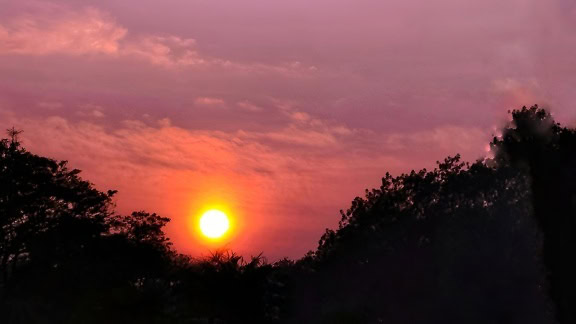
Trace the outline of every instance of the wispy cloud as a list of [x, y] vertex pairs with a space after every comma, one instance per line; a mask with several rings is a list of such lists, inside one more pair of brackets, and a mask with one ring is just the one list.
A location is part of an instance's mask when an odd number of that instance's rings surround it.
[[237, 106], [245, 110], [253, 112], [259, 112], [264, 110], [264, 108], [248, 101], [242, 101], [237, 103]]
[[51, 55], [104, 55], [119, 58], [134, 58], [167, 68], [183, 68], [197, 67], [227, 69], [240, 72], [259, 73], [276, 73], [288, 76], [301, 76], [317, 71], [316, 67], [308, 66], [296, 61], [273, 65], [258, 63], [244, 63], [202, 55], [197, 49], [196, 40], [172, 35], [141, 34], [129, 33], [128, 29], [119, 24], [110, 14], [92, 7], [76, 10], [63, 6], [52, 5], [49, 11], [17, 16], [0, 23], [0, 55], [30, 55], [34, 56]]
[[90, 54], [118, 54], [121, 47], [120, 43], [127, 34], [127, 30], [116, 24], [111, 17], [94, 8], [88, 8], [81, 11], [62, 10], [60, 17], [24, 15], [13, 18], [6, 23], [0, 24], [0, 54], [40, 55], [61, 54], [77, 55]]
[[225, 101], [223, 99], [211, 97], [200, 97], [195, 99], [195, 103], [196, 105], [205, 106], [221, 106], [225, 105]]

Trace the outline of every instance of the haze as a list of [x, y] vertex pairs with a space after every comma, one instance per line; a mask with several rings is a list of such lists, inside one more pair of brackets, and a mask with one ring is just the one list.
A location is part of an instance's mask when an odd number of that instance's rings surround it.
[[273, 1], [269, 0], [177, 0], [21, 1], [0, 0], [0, 122], [5, 128], [13, 126], [24, 130], [23, 144], [34, 153], [67, 160], [101, 190], [117, 189], [119, 212], [144, 209], [172, 218], [167, 231], [179, 252], [202, 254], [210, 248], [194, 235], [188, 219], [211, 204], [224, 204], [238, 219], [239, 230], [230, 247], [243, 254], [266, 253], [270, 258], [297, 257], [314, 248], [324, 228], [337, 226], [340, 209], [346, 209], [354, 197], [380, 184], [379, 180], [387, 171], [396, 174], [424, 166], [429, 168], [449, 154], [461, 153], [470, 162], [487, 154], [485, 145], [505, 120], [507, 110], [537, 103], [554, 111], [557, 120], [576, 121], [574, 85], [576, 81], [576, 6], [571, 1], [503, 0], [472, 1], [358, 0]]

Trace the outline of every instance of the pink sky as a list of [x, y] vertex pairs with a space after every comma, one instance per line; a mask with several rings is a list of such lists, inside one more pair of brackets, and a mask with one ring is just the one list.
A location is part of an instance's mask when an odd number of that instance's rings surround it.
[[209, 204], [225, 204], [240, 224], [227, 246], [245, 255], [263, 253], [270, 258], [298, 257], [315, 247], [325, 228], [337, 226], [340, 209], [346, 209], [354, 197], [379, 184], [386, 171], [396, 174], [416, 168], [433, 167], [435, 161], [459, 152], [469, 161], [484, 156], [487, 142], [506, 118], [506, 110], [536, 103], [549, 108], [564, 125], [576, 122], [576, 35], [576, 7], [570, 0], [434, 0], [301, 0], [281, 1], [259, 0], [73, 0], [63, 1], [0, 0], [0, 126], [25, 129], [23, 140], [29, 151], [68, 161], [100, 189], [118, 189], [117, 209], [122, 212], [145, 209], [173, 218], [167, 230], [178, 251], [198, 255], [216, 247], [200, 240], [190, 228], [190, 219]]

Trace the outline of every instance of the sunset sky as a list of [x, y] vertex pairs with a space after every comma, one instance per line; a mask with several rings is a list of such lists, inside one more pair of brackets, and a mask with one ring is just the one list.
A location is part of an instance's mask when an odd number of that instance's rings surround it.
[[338, 226], [339, 210], [348, 208], [353, 198], [380, 184], [380, 178], [388, 171], [394, 174], [434, 165], [435, 161], [456, 153], [471, 161], [486, 155], [487, 144], [507, 117], [506, 110], [536, 103], [551, 109], [557, 120], [571, 126], [576, 120], [576, 6], [573, 0], [286, 0], [68, 0], [58, 1], [0, 0], [0, 129], [16, 127], [25, 131], [21, 138], [26, 148], [35, 153], [68, 161], [101, 190], [118, 189], [117, 211], [148, 210], [173, 219], [166, 230], [178, 251], [198, 255], [220, 246], [200, 239], [194, 221], [202, 211], [215, 206], [226, 210], [236, 223], [224, 246], [246, 255], [263, 253], [271, 259], [299, 257], [315, 247], [325, 228]]

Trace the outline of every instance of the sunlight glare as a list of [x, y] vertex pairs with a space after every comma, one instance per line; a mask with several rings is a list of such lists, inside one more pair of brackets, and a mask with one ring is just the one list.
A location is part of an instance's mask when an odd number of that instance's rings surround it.
[[213, 209], [208, 211], [203, 214], [200, 220], [200, 229], [203, 235], [207, 237], [212, 239], [216, 239], [222, 237], [228, 230], [230, 226], [229, 220], [226, 214], [222, 211]]

